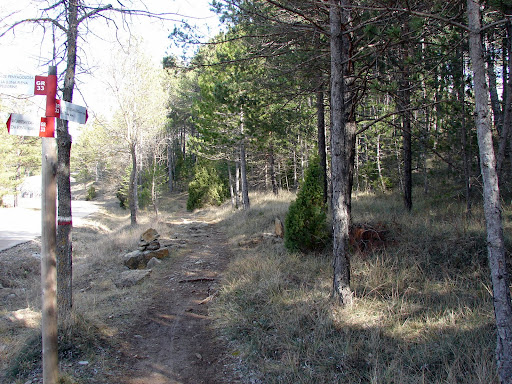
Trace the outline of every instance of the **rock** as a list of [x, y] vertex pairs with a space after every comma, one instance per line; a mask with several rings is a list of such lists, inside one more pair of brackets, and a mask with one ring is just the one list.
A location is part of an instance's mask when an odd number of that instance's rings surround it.
[[154, 257], [152, 258], [151, 258], [147, 264], [147, 268], [151, 269], [155, 267], [156, 266], [161, 263], [161, 260], [158, 259]]
[[144, 252], [144, 257], [148, 262], [152, 258], [154, 257], [160, 260], [165, 258], [169, 257], [170, 253], [168, 248], [162, 248], [155, 251], [148, 251]]
[[160, 244], [158, 240], [153, 240], [155, 241], [150, 242], [147, 247], [146, 249], [149, 250], [158, 250], [160, 248]]
[[138, 250], [129, 253], [123, 256], [123, 261], [124, 265], [131, 269], [136, 269], [145, 268], [147, 261], [145, 263], [144, 258], [144, 253]]
[[160, 236], [155, 229], [151, 228], [150, 228], [144, 232], [140, 237], [139, 241], [139, 245], [138, 249], [141, 251], [152, 250], [156, 250], [160, 248], [160, 244], [158, 240]]
[[151, 275], [151, 270], [129, 270], [121, 273], [119, 278], [115, 285], [120, 288], [127, 288], [139, 284]]
[[153, 241], [157, 240], [160, 236], [156, 230], [152, 228], [150, 228], [147, 230], [141, 235], [140, 240], [144, 242], [149, 244], [150, 243]]
[[284, 238], [284, 226], [282, 222], [279, 218], [275, 218], [275, 235], [281, 238]]
[[153, 258], [159, 259], [160, 260], [169, 257], [170, 253], [168, 248], [163, 248], [153, 251], [145, 251], [143, 252], [139, 250], [129, 253], [123, 256], [123, 262], [125, 266], [132, 270], [143, 269], [147, 267], [149, 261]]

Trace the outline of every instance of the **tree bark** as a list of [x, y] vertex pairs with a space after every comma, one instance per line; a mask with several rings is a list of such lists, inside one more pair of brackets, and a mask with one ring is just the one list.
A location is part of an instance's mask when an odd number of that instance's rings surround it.
[[168, 138], [167, 147], [167, 156], [168, 178], [168, 190], [171, 194], [174, 190], [173, 185], [174, 187], [174, 184], [175, 160], [174, 146], [174, 142], [173, 138]]
[[497, 333], [496, 360], [501, 383], [512, 383], [512, 306], [509, 287], [510, 279], [506, 265], [504, 240], [498, 181], [495, 165], [496, 165], [491, 128], [488, 91], [487, 87], [481, 39], [480, 0], [467, 0], [467, 8], [468, 24], [470, 29], [469, 48], [474, 78], [475, 106], [476, 110], [475, 119], [477, 130], [481, 172], [483, 182], [484, 212], [486, 220], [487, 240], [488, 255], [493, 289], [494, 305]]
[[246, 158], [245, 145], [243, 141], [240, 144], [240, 168], [241, 178], [242, 206], [244, 210], [248, 210], [250, 208], [250, 204], [248, 192], [247, 170], [246, 169]]
[[159, 210], [158, 212], [158, 197], [156, 185], [157, 160], [156, 150], [154, 150], [153, 153], [152, 175], [151, 192], [152, 205], [153, 205], [155, 215], [158, 219]]
[[377, 138], [376, 147], [377, 145], [376, 152], [376, 160], [378, 173], [378, 177], [381, 185], [382, 191], [386, 191], [386, 187], [382, 173], [381, 160], [380, 141], [380, 134], [377, 134]]
[[272, 191], [275, 196], [277, 196], [279, 192], [279, 191], [276, 178], [275, 166], [274, 147], [272, 142], [271, 140], [269, 151], [270, 172], [271, 177]]
[[235, 205], [237, 209], [240, 207], [240, 161], [236, 161], [235, 166], [235, 197], [236, 203]]
[[[498, 146], [497, 163], [497, 169], [498, 175], [502, 180], [504, 177], [503, 170], [503, 166], [507, 144], [510, 138], [512, 121], [512, 76], [509, 76], [508, 81], [504, 77], [506, 93], [505, 91], [504, 104], [502, 116], [502, 126], [500, 131], [500, 138]], [[507, 43], [508, 51], [512, 53], [512, 24], [509, 20], [506, 27], [507, 31]], [[512, 60], [509, 53], [508, 64], [508, 74], [512, 73]], [[512, 141], [511, 143], [511, 150], [512, 148]], [[512, 154], [511, 159], [512, 161]]]
[[[399, 108], [401, 112], [402, 126], [402, 133], [403, 169], [403, 179], [404, 203], [405, 207], [408, 211], [412, 211], [412, 147], [411, 124], [411, 116], [409, 110], [411, 102], [411, 92], [409, 59], [412, 53], [410, 43], [406, 41], [401, 48], [402, 54], [401, 60], [403, 67], [401, 72], [400, 88], [398, 94], [399, 104]], [[405, 19], [403, 26], [403, 34], [409, 35], [408, 19]]]
[[298, 188], [299, 183], [298, 178], [298, 169], [297, 158], [296, 149], [294, 146], [293, 153], [293, 166], [294, 184], [294, 189], [297, 190]]
[[131, 225], [135, 225], [137, 222], [137, 207], [138, 203], [137, 184], [137, 161], [136, 146], [133, 142], [130, 146], [130, 152], [132, 163], [132, 169], [130, 174], [129, 189], [129, 201], [130, 213]]
[[466, 202], [466, 215], [470, 216], [472, 207], [471, 194], [471, 166], [468, 142], [468, 135], [466, 123], [465, 94], [465, 89], [464, 91], [465, 83], [464, 79], [465, 77], [465, 66], [462, 48], [458, 46], [457, 53], [460, 73], [458, 73], [459, 80], [456, 84], [457, 90], [457, 101], [460, 106], [461, 136], [462, 153], [463, 159], [465, 198]]
[[[72, 303], [72, 220], [70, 170], [70, 154], [72, 142], [68, 127], [68, 121], [57, 119], [58, 174], [57, 172], [58, 198], [57, 254], [57, 275], [59, 322], [65, 327], [70, 326]], [[78, 0], [71, 0], [68, 5], [67, 56], [67, 66], [65, 74], [63, 93], [63, 100], [72, 103], [75, 80], [78, 28]]]
[[328, 193], [327, 165], [326, 147], [325, 124], [325, 114], [324, 97], [324, 93], [322, 89], [318, 89], [316, 96], [317, 121], [318, 139], [318, 151], [320, 163], [323, 175], [323, 191], [324, 203], [327, 203]]
[[227, 164], [229, 181], [229, 185], [231, 202], [232, 209], [236, 208], [235, 202], [235, 198], [233, 184], [233, 180], [230, 163], [228, 160]]
[[240, 149], [240, 163], [242, 194], [242, 206], [244, 210], [248, 210], [250, 208], [250, 204], [248, 192], [248, 185], [246, 163], [246, 154], [244, 136], [244, 114], [242, 109], [240, 115], [240, 130], [241, 134]]
[[487, 71], [489, 82], [489, 90], [491, 105], [493, 111], [494, 119], [495, 126], [500, 134], [503, 126], [503, 112], [500, 103], [497, 90], [497, 81], [495, 68], [494, 64], [496, 59], [495, 55], [493, 51], [494, 49], [493, 45], [490, 42], [487, 46], [486, 58], [487, 64]]
[[353, 296], [350, 286], [350, 267], [348, 243], [349, 236], [351, 198], [351, 163], [353, 167], [353, 150], [355, 134], [355, 122], [349, 121], [348, 115], [350, 111], [347, 88], [345, 81], [349, 74], [350, 41], [349, 36], [345, 31], [349, 23], [349, 15], [346, 7], [351, 2], [347, 0], [330, 0], [330, 18], [331, 74], [331, 156], [332, 165], [331, 169], [332, 187], [333, 231], [333, 297], [342, 305], [351, 305]]

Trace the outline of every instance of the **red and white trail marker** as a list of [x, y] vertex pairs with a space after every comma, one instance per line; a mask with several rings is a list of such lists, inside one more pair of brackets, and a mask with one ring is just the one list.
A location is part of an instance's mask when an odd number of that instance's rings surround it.
[[0, 94], [19, 95], [25, 95], [29, 96], [36, 95], [47, 95], [49, 88], [56, 88], [57, 78], [55, 75], [43, 76], [39, 76], [20, 74], [0, 74]]
[[17, 114], [11, 114], [6, 124], [9, 133], [13, 135], [27, 136], [54, 137], [55, 127], [55, 118], [58, 118], [82, 124], [86, 123], [88, 116], [86, 108], [72, 103], [56, 99], [57, 87], [57, 75], [39, 76], [35, 76], [19, 74], [10, 74], [6, 75], [0, 74], [0, 94], [4, 93], [12, 95], [42, 95], [46, 96], [46, 117], [38, 118], [32, 116]]
[[15, 95], [33, 95], [35, 86], [35, 76], [30, 75], [18, 74], [0, 74], [0, 93], [4, 94]]
[[9, 134], [14, 135], [23, 136], [46, 137], [54, 137], [55, 125], [55, 118], [45, 118], [47, 117], [40, 118], [29, 115], [15, 114], [11, 114], [7, 122], [6, 123]]

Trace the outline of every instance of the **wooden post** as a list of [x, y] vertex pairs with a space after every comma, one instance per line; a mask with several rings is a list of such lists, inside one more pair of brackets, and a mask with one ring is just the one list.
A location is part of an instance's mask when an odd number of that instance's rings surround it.
[[[42, 199], [41, 203], [42, 223], [41, 254], [42, 252], [41, 271], [42, 297], [42, 344], [43, 378], [43, 384], [56, 384], [58, 380], [58, 349], [57, 326], [57, 295], [56, 244], [56, 174], [57, 160], [55, 139], [51, 137], [42, 137]], [[50, 66], [48, 75], [56, 75], [56, 66]], [[55, 99], [55, 94], [46, 97]]]

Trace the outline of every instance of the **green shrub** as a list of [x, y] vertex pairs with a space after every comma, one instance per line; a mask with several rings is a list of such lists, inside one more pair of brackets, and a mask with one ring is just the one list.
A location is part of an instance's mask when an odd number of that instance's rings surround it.
[[87, 191], [87, 194], [85, 200], [88, 201], [94, 200], [97, 196], [97, 194], [94, 186], [90, 186]]
[[140, 209], [144, 209], [148, 207], [151, 204], [152, 200], [150, 185], [146, 184], [143, 184], [139, 187], [137, 195], [138, 199], [138, 206]]
[[215, 168], [212, 164], [199, 164], [194, 167], [194, 178], [189, 184], [188, 192], [187, 209], [189, 211], [209, 205], [220, 205], [228, 195], [227, 193], [228, 189]]
[[316, 249], [324, 247], [329, 236], [329, 232], [327, 226], [327, 207], [323, 200], [323, 173], [318, 158], [311, 159], [310, 164], [306, 172], [305, 179], [301, 186], [297, 195], [297, 199], [291, 203], [285, 221], [285, 247], [291, 250], [300, 250], [304, 251]]
[[117, 189], [116, 196], [116, 197], [119, 201], [120, 207], [124, 209], [128, 208], [129, 204], [129, 184], [131, 169], [131, 167], [128, 167], [125, 171], [125, 173], [121, 180], [121, 182]]
[[[162, 165], [153, 163], [141, 171], [140, 176], [141, 181], [138, 187], [138, 200], [139, 208], [143, 209], [146, 208], [152, 204], [154, 199], [156, 199], [163, 193], [166, 188], [168, 180], [168, 176], [166, 167]], [[155, 196], [152, 196], [154, 187]]]

